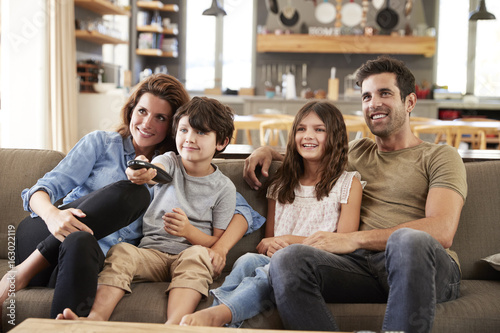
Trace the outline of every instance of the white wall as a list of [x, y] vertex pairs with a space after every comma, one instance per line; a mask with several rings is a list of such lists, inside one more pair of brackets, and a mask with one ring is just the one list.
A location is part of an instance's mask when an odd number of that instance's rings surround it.
[[48, 134], [46, 130], [48, 126], [47, 107], [48, 86], [47, 74], [49, 69], [45, 66], [48, 62], [46, 48], [47, 32], [47, 9], [44, 0], [10, 0], [1, 2], [1, 45], [2, 49], [1, 58], [2, 75], [1, 80], [2, 103], [0, 114], [1, 135], [0, 142], [2, 147], [11, 148], [48, 148]]
[[90, 132], [97, 130], [105, 130], [112, 131], [116, 130], [121, 121], [120, 112], [127, 99], [126, 93], [120, 93], [120, 89], [113, 93], [101, 94], [78, 94], [78, 139], [79, 139]]

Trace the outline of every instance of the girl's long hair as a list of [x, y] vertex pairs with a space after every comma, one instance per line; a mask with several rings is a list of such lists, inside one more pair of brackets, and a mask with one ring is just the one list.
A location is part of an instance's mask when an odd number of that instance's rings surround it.
[[292, 128], [289, 134], [286, 151], [283, 163], [278, 169], [271, 181], [270, 196], [277, 199], [281, 203], [293, 203], [295, 197], [294, 190], [299, 184], [299, 179], [304, 173], [304, 163], [303, 158], [298, 152], [295, 140], [298, 124], [311, 112], [316, 113], [326, 126], [327, 139], [325, 145], [324, 155], [321, 160], [320, 167], [318, 171], [321, 175], [320, 181], [315, 186], [317, 200], [320, 200], [328, 195], [338, 179], [346, 168], [348, 159], [348, 137], [343, 117], [340, 111], [332, 104], [328, 102], [316, 101], [311, 101], [302, 107], [297, 114], [294, 120]]

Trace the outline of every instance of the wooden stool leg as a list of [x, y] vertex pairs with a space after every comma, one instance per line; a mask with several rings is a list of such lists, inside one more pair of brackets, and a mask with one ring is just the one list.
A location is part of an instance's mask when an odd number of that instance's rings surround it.
[[249, 145], [253, 145], [252, 140], [251, 134], [249, 129], [245, 130], [246, 131], [246, 135], [247, 141]]

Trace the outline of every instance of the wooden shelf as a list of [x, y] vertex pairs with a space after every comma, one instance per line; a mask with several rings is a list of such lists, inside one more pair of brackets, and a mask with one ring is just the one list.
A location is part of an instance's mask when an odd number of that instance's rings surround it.
[[75, 30], [75, 37], [79, 39], [85, 40], [90, 42], [103, 45], [104, 44], [128, 44], [128, 41], [126, 41], [119, 39], [103, 34], [100, 33], [96, 31], [80, 30]]
[[139, 32], [146, 32], [159, 33], [171, 35], [178, 35], [178, 29], [169, 29], [163, 28], [156, 26], [151, 25], [147, 25], [145, 26], [138, 26], [136, 30]]
[[114, 5], [110, 1], [106, 0], [74, 0], [74, 4], [79, 7], [87, 9], [99, 14], [104, 15], [123, 15], [130, 16], [130, 11], [118, 6]]
[[162, 57], [173, 58], [177, 58], [178, 54], [177, 52], [165, 52], [159, 49], [136, 49], [136, 54], [138, 55], [147, 56]]
[[172, 12], [177, 12], [180, 10], [179, 9], [178, 5], [174, 4], [164, 4], [160, 1], [137, 1], [137, 7], [143, 9], [152, 10], [156, 10]]
[[266, 34], [257, 36], [257, 52], [263, 53], [268, 52], [295, 53], [340, 53], [363, 54], [403, 54], [422, 55], [426, 57], [430, 57], [434, 55], [436, 51], [436, 40], [434, 37], [406, 36], [386, 36], [382, 35], [370, 36], [319, 36], [304, 34], [296, 34], [282, 35]]

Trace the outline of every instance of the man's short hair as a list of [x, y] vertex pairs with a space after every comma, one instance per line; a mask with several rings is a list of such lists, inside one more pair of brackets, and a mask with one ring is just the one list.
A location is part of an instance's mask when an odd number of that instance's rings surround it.
[[401, 61], [385, 55], [381, 56], [374, 60], [370, 60], [363, 64], [356, 72], [356, 83], [360, 88], [364, 80], [373, 75], [384, 73], [394, 73], [396, 76], [396, 84], [400, 91], [402, 101], [411, 93], [415, 93], [415, 77], [405, 64]]

